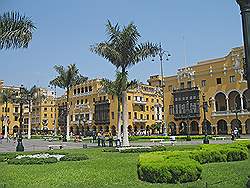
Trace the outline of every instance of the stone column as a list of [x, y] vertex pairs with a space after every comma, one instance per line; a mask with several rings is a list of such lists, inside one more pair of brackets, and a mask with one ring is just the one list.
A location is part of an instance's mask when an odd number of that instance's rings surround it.
[[179, 125], [176, 125], [176, 133], [178, 136], [179, 132]]
[[244, 123], [241, 124], [242, 128], [242, 134], [246, 134], [246, 124]]
[[226, 110], [229, 111], [229, 99], [230, 98], [226, 97], [226, 106], [227, 104]]
[[229, 124], [231, 123], [227, 124], [227, 134], [230, 135], [231, 135], [231, 131], [232, 133], [231, 128], [231, 124]]
[[240, 97], [241, 103], [241, 111], [245, 110], [243, 108], [243, 95], [241, 93]]
[[213, 106], [214, 110], [213, 108], [213, 112], [216, 112], [216, 102], [215, 98], [212, 98]]
[[201, 133], [202, 135], [203, 128], [202, 130], [202, 125], [201, 123], [198, 127], [199, 131], [198, 129], [200, 135]]

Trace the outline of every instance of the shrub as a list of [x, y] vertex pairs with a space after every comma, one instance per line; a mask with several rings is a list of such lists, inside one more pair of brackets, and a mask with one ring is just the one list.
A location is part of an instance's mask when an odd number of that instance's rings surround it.
[[4, 162], [10, 159], [16, 158], [17, 156], [17, 154], [15, 153], [1, 153], [0, 156], [0, 162]]
[[34, 158], [24, 157], [20, 159], [18, 159], [16, 158], [8, 160], [8, 162], [7, 160], [8, 164], [21, 165], [39, 164], [54, 163], [58, 162], [58, 160], [57, 159], [53, 157], [45, 158]]
[[217, 145], [204, 145], [200, 147], [200, 149], [189, 151], [155, 152], [144, 154], [139, 155], [138, 172], [138, 176], [141, 180], [150, 182], [155, 183], [175, 183], [179, 182], [181, 183], [186, 182], [195, 181], [200, 178], [202, 170], [201, 164], [208, 163], [216, 162], [237, 161], [244, 160], [248, 158], [248, 151], [246, 145], [242, 144], [234, 143], [235, 144]]
[[59, 160], [62, 161], [74, 161], [87, 160], [88, 158], [88, 156], [84, 154], [79, 155], [81, 154], [69, 154], [67, 155], [66, 155]]
[[140, 156], [138, 167], [138, 175], [141, 180], [153, 183], [175, 183], [180, 182], [182, 183], [187, 182], [194, 181], [200, 178], [201, 172], [201, 166], [198, 162], [187, 157], [184, 152], [163, 152], [161, 153], [152, 153], [149, 155], [143, 156], [146, 154]]

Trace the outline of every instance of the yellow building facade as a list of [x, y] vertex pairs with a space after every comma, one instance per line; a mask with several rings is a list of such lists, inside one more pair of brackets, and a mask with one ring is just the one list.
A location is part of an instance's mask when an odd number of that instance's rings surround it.
[[[101, 83], [101, 79], [91, 79], [93, 80], [88, 80], [81, 84], [75, 86], [70, 89], [69, 105], [70, 125], [70, 132], [77, 134], [80, 132], [86, 134], [90, 133], [91, 131], [108, 133], [109, 132], [115, 135], [118, 131], [117, 127], [118, 121], [118, 102], [117, 97], [103, 92]], [[162, 94], [160, 88], [144, 84], [140, 84], [137, 88], [129, 90], [127, 93], [128, 111], [128, 115], [129, 121], [128, 130], [130, 134], [148, 134], [152, 133], [152, 127], [157, 124], [161, 124], [163, 116], [162, 109]], [[59, 110], [58, 117], [58, 123], [61, 130], [65, 129], [66, 123], [65, 113], [63, 110]], [[62, 109], [66, 102], [66, 96], [63, 96], [57, 99], [57, 105], [59, 109]]]
[[[225, 57], [199, 62], [195, 65], [188, 67], [178, 69], [177, 74], [173, 76], [165, 77], [164, 98], [166, 118], [169, 133], [178, 135], [193, 134], [203, 134], [207, 130], [208, 134], [231, 134], [232, 129], [236, 127], [239, 129], [240, 134], [250, 134], [250, 109], [249, 105], [250, 95], [250, 91], [247, 87], [247, 83], [243, 78], [243, 64], [244, 52], [242, 47], [234, 48]], [[206, 117], [204, 117], [204, 104], [205, 106]], [[204, 120], [206, 119], [206, 125], [205, 127]]]

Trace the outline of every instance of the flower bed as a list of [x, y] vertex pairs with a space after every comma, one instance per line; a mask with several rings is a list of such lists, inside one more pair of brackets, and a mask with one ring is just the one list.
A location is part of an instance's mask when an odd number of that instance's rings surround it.
[[78, 155], [80, 154], [73, 154], [65, 152], [56, 152], [50, 151], [48, 152], [32, 153], [30, 152], [20, 155], [16, 153], [6, 153], [0, 154], [0, 162], [6, 162], [9, 164], [21, 165], [32, 164], [38, 164], [55, 163], [61, 161], [77, 161], [84, 160], [88, 159], [88, 156], [84, 154]]
[[139, 161], [137, 170], [139, 179], [153, 183], [175, 183], [179, 182], [181, 183], [195, 181], [199, 179], [201, 175], [202, 169], [201, 164], [207, 163], [218, 162], [222, 162], [237, 161], [244, 160], [248, 158], [248, 152], [247, 148], [248, 144], [244, 144], [234, 143], [235, 144], [217, 145], [204, 145], [199, 149], [191, 151], [154, 152], [139, 155]]

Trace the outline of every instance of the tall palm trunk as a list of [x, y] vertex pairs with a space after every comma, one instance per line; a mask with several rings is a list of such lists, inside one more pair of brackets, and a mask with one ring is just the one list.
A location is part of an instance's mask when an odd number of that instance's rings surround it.
[[70, 120], [69, 113], [69, 89], [68, 87], [66, 93], [67, 91], [67, 99], [66, 106], [67, 114], [66, 112], [67, 116], [67, 125], [66, 130], [67, 134], [66, 132], [67, 135], [66, 137], [68, 141], [69, 139], [70, 141], [70, 136], [69, 132], [70, 134], [69, 129]]
[[31, 139], [31, 115], [32, 103], [33, 102], [29, 101], [29, 107], [28, 120], [28, 139]]
[[128, 112], [127, 97], [127, 91], [123, 91], [122, 94], [122, 101], [123, 117], [123, 146], [129, 146], [128, 133]]
[[4, 138], [7, 138], [8, 134], [8, 132], [7, 127], [8, 129], [7, 124], [8, 124], [7, 115], [8, 103], [6, 100], [5, 112], [5, 116], [4, 121], [5, 127], [4, 125], [5, 129]]
[[120, 97], [117, 97], [118, 101], [118, 122], [117, 126], [118, 130], [118, 135], [117, 136], [120, 141], [121, 141], [121, 109], [120, 104], [121, 106], [120, 101]]

